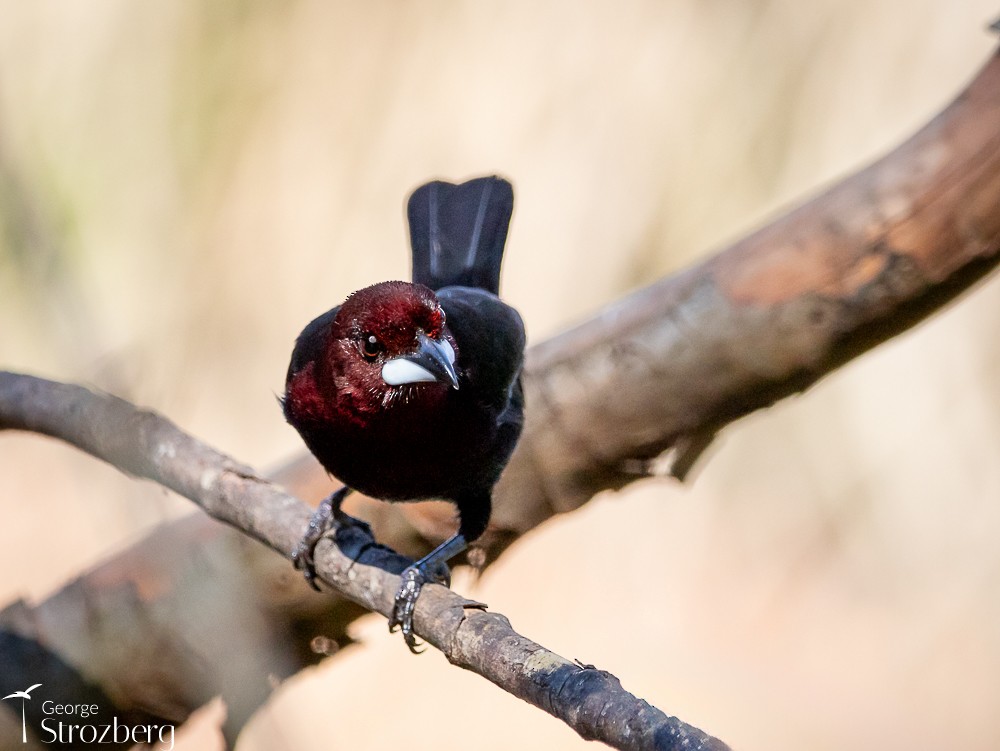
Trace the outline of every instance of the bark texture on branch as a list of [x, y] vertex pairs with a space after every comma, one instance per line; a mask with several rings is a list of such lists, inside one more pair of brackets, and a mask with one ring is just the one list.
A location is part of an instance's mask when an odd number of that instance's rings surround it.
[[[634, 481], [646, 462], [673, 448], [683, 469], [716, 429], [746, 414], [802, 390], [838, 366], [917, 323], [995, 268], [1000, 258], [1000, 56], [994, 55], [965, 93], [897, 150], [695, 267], [631, 294], [576, 328], [530, 349], [525, 380], [528, 422], [510, 471], [503, 477], [496, 522], [520, 532], [535, 513], [576, 509], [598, 492]], [[507, 498], [518, 499], [508, 510]]]
[[[153, 480], [189, 498], [209, 513], [283, 555], [293, 549], [310, 517], [309, 507], [246, 467], [185, 433], [167, 419], [112, 396], [35, 377], [0, 371], [0, 428], [27, 430], [59, 438], [137, 477]], [[514, 631], [504, 616], [483, 611], [476, 604], [439, 585], [426, 585], [415, 610], [415, 633], [443, 652], [451, 663], [478, 673], [505, 690], [563, 720], [586, 739], [600, 740], [618, 749], [724, 750], [726, 745], [626, 692], [612, 674], [574, 664]], [[317, 547], [317, 572], [321, 579], [364, 608], [387, 615], [391, 612], [401, 572], [410, 560], [376, 544], [355, 526], [337, 532], [335, 542], [326, 537]], [[44, 642], [38, 634], [22, 635]]]
[[[524, 437], [498, 489], [491, 528], [482, 541], [488, 561], [494, 559], [512, 540], [555, 514], [577, 508], [598, 491], [621, 486], [649, 471], [649, 460], [667, 449], [676, 453], [674, 471], [681, 475], [718, 429], [738, 417], [805, 388], [837, 366], [920, 321], [995, 268], [1000, 258], [1000, 58], [994, 56], [964, 93], [914, 137], [880, 161], [846, 179], [696, 267], [630, 295], [580, 326], [529, 351], [527, 366], [528, 413]], [[83, 622], [80, 612], [103, 613], [119, 626], [91, 635], [94, 649], [79, 647], [85, 629], [67, 630], [51, 642], [60, 654], [73, 654], [114, 693], [134, 698], [150, 687], [122, 684], [122, 675], [102, 668], [107, 643], [129, 638], [137, 664], [154, 664], [151, 647], [141, 636], [153, 621], [169, 641], [185, 641], [193, 632], [223, 664], [235, 637], [213, 631], [204, 613], [183, 603], [214, 598], [232, 610], [226, 621], [259, 623], [258, 654], [271, 656], [246, 670], [255, 677], [218, 678], [214, 689], [226, 695], [234, 730], [268, 694], [260, 675], [287, 675], [315, 658], [307, 647], [313, 634], [339, 635], [360, 608], [344, 598], [313, 596], [284, 561], [203, 517], [172, 524], [39, 606], [12, 608], [0, 615], [0, 624], [48, 613], [46, 621]], [[353, 497], [355, 512], [373, 520], [378, 540], [402, 552], [415, 555], [451, 532], [451, 510], [425, 505], [390, 506]], [[146, 706], [173, 707], [184, 715], [199, 703], [182, 688], [197, 668], [180, 659]], [[300, 496], [318, 499], [330, 486], [311, 457], [286, 468], [279, 480]], [[157, 608], [185, 613], [180, 621], [157, 617]], [[200, 561], [199, 576], [191, 576], [192, 561]], [[293, 652], [281, 652], [283, 644], [298, 645]], [[95, 596], [79, 597], [81, 587]]]

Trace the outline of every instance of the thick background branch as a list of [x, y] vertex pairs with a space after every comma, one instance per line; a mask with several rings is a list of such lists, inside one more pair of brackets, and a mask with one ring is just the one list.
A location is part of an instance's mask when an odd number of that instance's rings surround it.
[[739, 417], [802, 390], [847, 361], [915, 324], [994, 269], [1000, 261], [1000, 57], [995, 55], [967, 90], [919, 133], [888, 156], [688, 271], [668, 278], [627, 297], [575, 329], [533, 348], [527, 363], [526, 392], [532, 411], [520, 449], [522, 455], [504, 479], [503, 497], [516, 496], [519, 503], [509, 526], [519, 530], [528, 509], [571, 510], [601, 490], [621, 486], [641, 475], [643, 462], [690, 441], [703, 448], [702, 436]]

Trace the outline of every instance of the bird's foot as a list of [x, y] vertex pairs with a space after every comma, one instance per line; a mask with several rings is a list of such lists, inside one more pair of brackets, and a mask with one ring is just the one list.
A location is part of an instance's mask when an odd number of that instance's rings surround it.
[[305, 533], [292, 552], [291, 559], [294, 567], [302, 571], [306, 580], [313, 589], [321, 591], [317, 583], [314, 554], [316, 545], [332, 528], [360, 527], [371, 537], [371, 531], [367, 523], [350, 516], [341, 510], [341, 503], [351, 491], [345, 486], [332, 494], [321, 502], [312, 516]]
[[419, 562], [406, 568], [401, 575], [401, 584], [396, 594], [393, 609], [388, 623], [390, 633], [394, 633], [398, 628], [402, 633], [404, 640], [411, 652], [418, 654], [423, 651], [413, 632], [413, 616], [417, 600], [423, 585], [429, 582], [450, 586], [450, 571], [445, 563], [431, 561], [426, 563]]

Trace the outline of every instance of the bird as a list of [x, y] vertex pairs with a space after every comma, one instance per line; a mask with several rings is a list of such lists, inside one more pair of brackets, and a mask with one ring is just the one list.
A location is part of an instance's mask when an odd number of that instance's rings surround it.
[[25, 709], [25, 701], [31, 699], [31, 692], [42, 685], [41, 683], [35, 683], [25, 690], [15, 692], [3, 697], [0, 700], [4, 700], [18, 698], [22, 699], [22, 744], [27, 744]]
[[355, 291], [340, 304], [308, 323], [295, 342], [281, 402], [285, 416], [323, 467], [344, 485], [320, 503], [291, 559], [316, 589], [313, 553], [316, 543], [335, 526], [361, 523], [340, 510], [342, 502], [352, 490], [390, 503], [442, 498], [455, 504], [459, 531], [404, 571], [389, 620], [390, 633], [398, 628], [411, 652], [420, 652], [413, 630], [413, 613], [421, 588], [426, 582], [451, 583], [447, 563], [485, 532], [491, 514], [493, 490], [520, 437], [525, 415], [521, 380], [526, 334], [520, 314], [499, 298], [499, 277], [513, 205], [513, 188], [508, 180], [492, 175], [455, 184], [435, 179], [412, 192], [407, 204], [412, 263], [412, 282], [386, 281]]

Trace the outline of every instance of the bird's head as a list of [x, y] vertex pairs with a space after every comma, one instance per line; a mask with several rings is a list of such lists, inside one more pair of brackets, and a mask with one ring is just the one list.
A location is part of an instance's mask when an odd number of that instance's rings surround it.
[[386, 406], [401, 394], [412, 394], [414, 389], [441, 393], [460, 387], [455, 367], [456, 344], [447, 327], [444, 313], [434, 293], [423, 285], [393, 281], [380, 283], [355, 292], [343, 303], [330, 328], [326, 364], [338, 391], [342, 393], [367, 394], [370, 401], [382, 402]]

